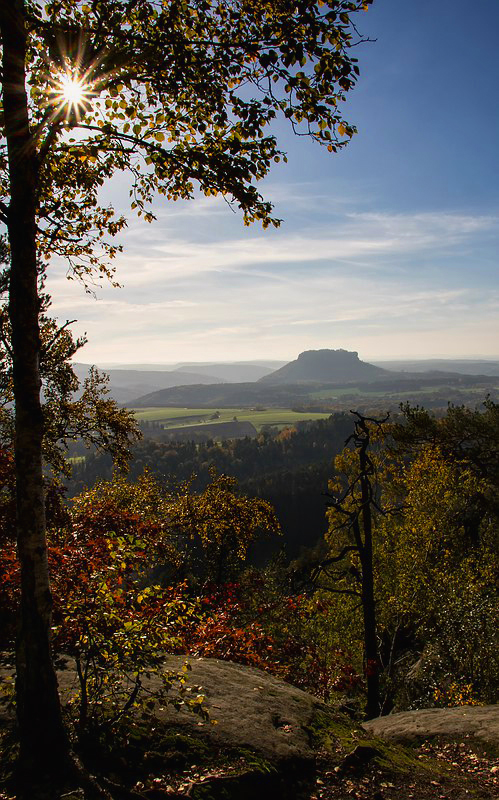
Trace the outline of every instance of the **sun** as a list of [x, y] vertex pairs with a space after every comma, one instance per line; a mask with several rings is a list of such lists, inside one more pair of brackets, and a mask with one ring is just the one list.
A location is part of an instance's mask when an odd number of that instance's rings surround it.
[[62, 117], [72, 121], [81, 119], [90, 108], [96, 94], [92, 81], [84, 74], [79, 74], [75, 71], [69, 70], [55, 74], [51, 81], [51, 89], [49, 94], [48, 103], [52, 108], [55, 116]]
[[84, 104], [85, 98], [86, 88], [82, 81], [72, 77], [69, 75], [64, 75], [60, 81], [60, 93], [65, 104], [76, 108]]

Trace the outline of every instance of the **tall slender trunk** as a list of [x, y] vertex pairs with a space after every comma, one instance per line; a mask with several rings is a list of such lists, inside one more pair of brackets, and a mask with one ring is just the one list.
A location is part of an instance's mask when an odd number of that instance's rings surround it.
[[364, 630], [364, 651], [367, 692], [366, 714], [368, 719], [378, 717], [380, 713], [379, 661], [376, 628], [376, 614], [374, 588], [373, 547], [372, 514], [371, 505], [371, 487], [368, 474], [367, 449], [369, 442], [369, 437], [363, 441], [360, 451], [360, 462], [362, 511], [363, 546], [359, 553], [361, 561], [362, 575], [361, 601], [363, 610]]
[[15, 405], [15, 444], [18, 553], [21, 569], [21, 609], [16, 654], [16, 681], [17, 711], [21, 750], [21, 762], [25, 776], [51, 773], [69, 750], [62, 720], [55, 672], [51, 656], [50, 639], [52, 601], [47, 560], [44, 487], [42, 468], [43, 419], [40, 398], [41, 384], [39, 366], [40, 351], [38, 277], [36, 244], [37, 156], [29, 125], [25, 67], [27, 40], [23, 0], [0, 0], [0, 22], [3, 46], [3, 96], [10, 183], [10, 203], [8, 211], [8, 232], [11, 255], [9, 298], [9, 312], [12, 330], [13, 373]]

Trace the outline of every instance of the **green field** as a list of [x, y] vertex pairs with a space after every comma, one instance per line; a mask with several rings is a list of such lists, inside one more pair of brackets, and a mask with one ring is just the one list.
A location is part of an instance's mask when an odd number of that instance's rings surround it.
[[[263, 426], [269, 425], [281, 428], [299, 421], [322, 419], [329, 417], [329, 413], [296, 412], [289, 409], [279, 409], [275, 408], [258, 410], [245, 408], [200, 409], [192, 408], [175, 408], [166, 407], [160, 408], [137, 409], [134, 413], [138, 421], [158, 422], [167, 428], [189, 427], [194, 425], [207, 424], [215, 425], [224, 422], [232, 422], [235, 416], [239, 422], [251, 422], [259, 432]], [[216, 413], [220, 415], [215, 419], [210, 418]]]
[[[362, 390], [355, 386], [349, 387], [318, 390], [310, 393], [310, 398], [317, 400], [341, 400], [346, 396], [356, 396], [367, 399], [371, 398], [396, 397], [401, 399], [408, 398], [419, 395], [429, 395], [447, 391], [457, 391], [465, 392], [479, 396], [484, 396], [484, 389], [481, 385], [476, 387], [470, 386], [449, 388], [449, 384], [444, 384], [440, 385], [422, 386], [405, 390], [397, 391], [393, 389], [387, 390], [386, 389], [380, 390]], [[498, 387], [490, 387], [495, 389]]]

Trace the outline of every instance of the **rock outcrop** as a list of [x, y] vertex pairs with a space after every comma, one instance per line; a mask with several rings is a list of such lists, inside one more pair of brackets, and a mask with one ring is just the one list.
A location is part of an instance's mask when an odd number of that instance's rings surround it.
[[360, 360], [357, 352], [342, 350], [321, 349], [302, 352], [297, 359], [287, 364], [283, 367], [260, 379], [259, 383], [270, 385], [282, 385], [304, 383], [335, 384], [341, 384], [359, 381], [373, 381], [388, 377], [392, 377], [388, 371], [381, 368]]
[[434, 709], [427, 709], [397, 713], [365, 722], [362, 727], [374, 736], [400, 743], [411, 742], [438, 737], [460, 740], [473, 739], [499, 747], [499, 705], [489, 706], [462, 706], [450, 708]]

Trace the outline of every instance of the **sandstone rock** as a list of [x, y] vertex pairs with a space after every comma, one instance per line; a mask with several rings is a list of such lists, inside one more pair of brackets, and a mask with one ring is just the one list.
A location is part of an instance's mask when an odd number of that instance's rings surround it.
[[[185, 710], [178, 711], [170, 705], [154, 709], [154, 715], [177, 731], [212, 744], [247, 754], [246, 767], [241, 773], [212, 778], [192, 785], [189, 795], [193, 800], [221, 800], [236, 797], [240, 800], [252, 800], [256, 796], [261, 800], [291, 800], [310, 795], [310, 786], [315, 777], [315, 752], [309, 731], [320, 714], [329, 714], [327, 707], [315, 697], [257, 669], [221, 660], [178, 656], [167, 656], [164, 663], [165, 671], [180, 671], [187, 659], [191, 667], [186, 682], [206, 697], [205, 704], [211, 721], [202, 721], [199, 716]], [[58, 674], [61, 697], [68, 696], [74, 687], [75, 671], [70, 664]], [[159, 679], [154, 677], [143, 683], [153, 690]]]
[[[311, 695], [257, 669], [219, 660], [189, 657], [190, 669], [187, 683], [199, 686], [206, 699], [206, 707], [210, 715], [210, 722], [200, 722], [199, 718], [188, 712], [166, 707], [164, 711], [157, 711], [158, 717], [202, 735], [219, 744], [250, 749], [272, 763], [284, 760], [313, 761], [314, 755], [308, 731], [318, 711], [324, 711], [324, 704]], [[185, 660], [183, 656], [168, 656], [165, 662], [166, 669], [180, 669]]]
[[459, 739], [470, 738], [499, 747], [499, 705], [490, 706], [466, 706], [438, 709], [427, 709], [397, 713], [369, 721], [363, 724], [364, 730], [376, 736], [389, 740], [399, 742], [409, 742], [436, 737]]

